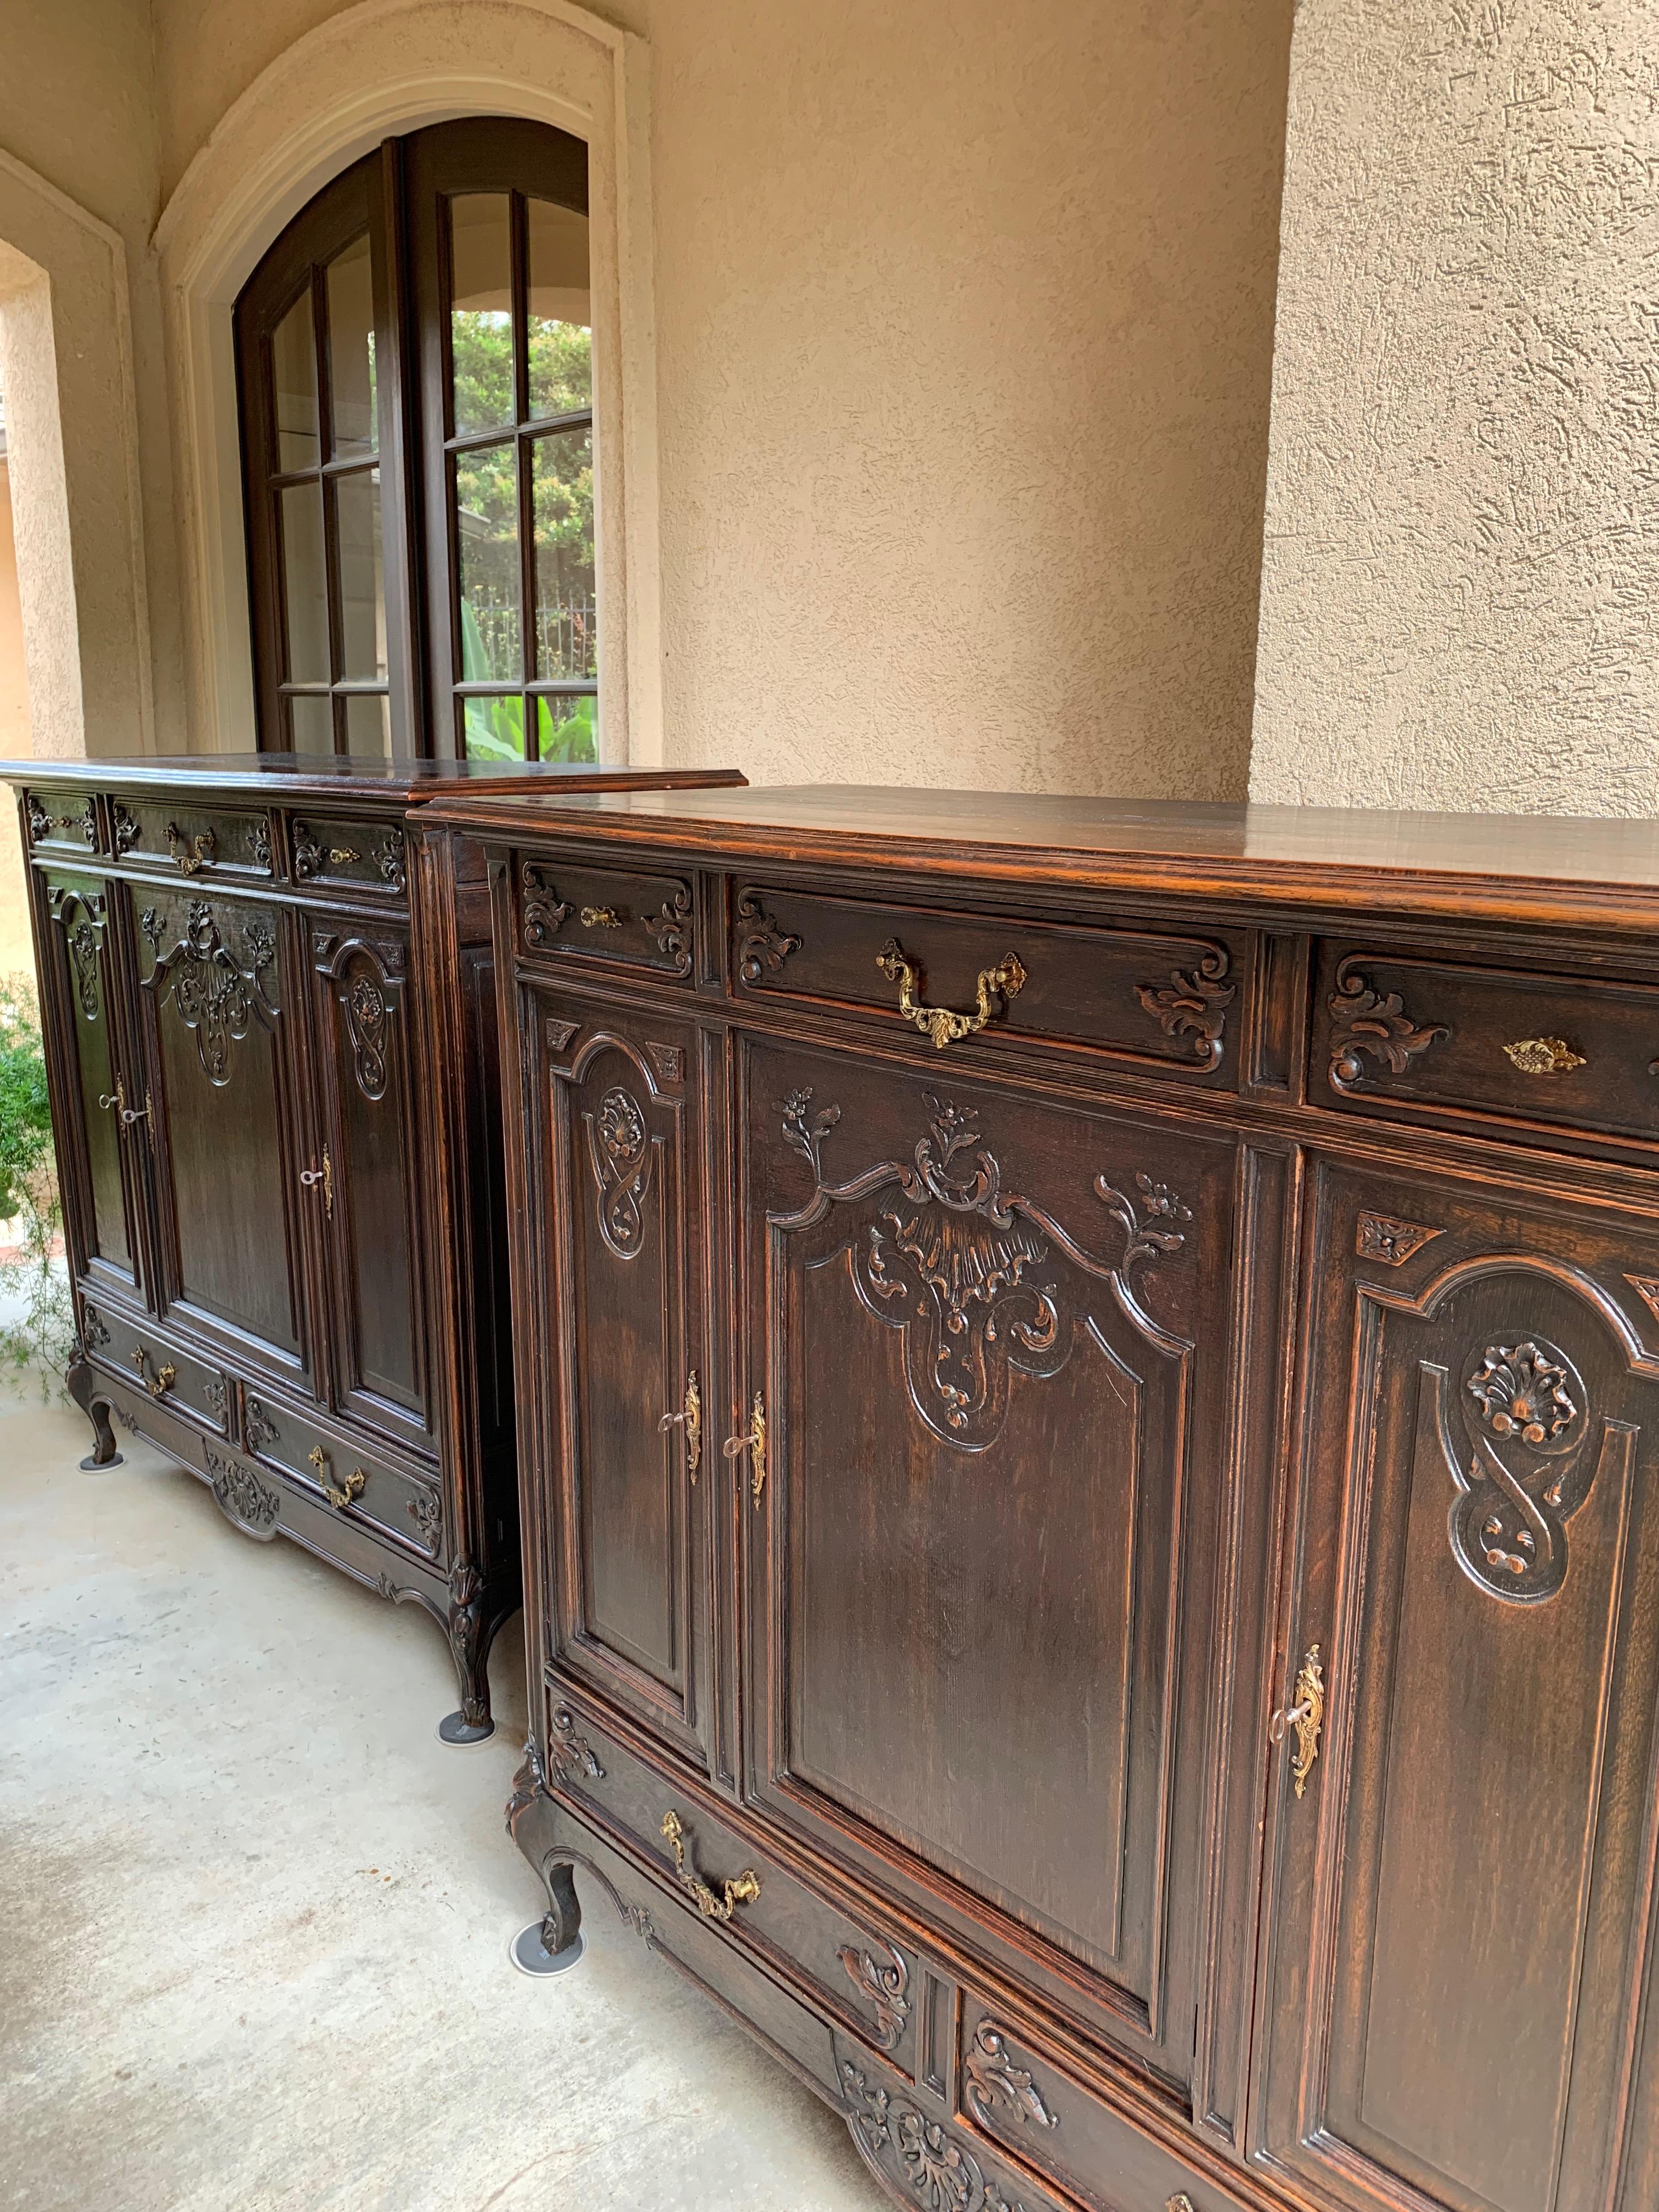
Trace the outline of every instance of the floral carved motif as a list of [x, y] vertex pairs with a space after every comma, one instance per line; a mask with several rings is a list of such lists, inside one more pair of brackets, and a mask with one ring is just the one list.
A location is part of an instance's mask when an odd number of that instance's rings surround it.
[[927, 1095], [933, 1118], [910, 1162], [886, 1162], [841, 1187], [825, 1182], [823, 1152], [841, 1116], [837, 1106], [812, 1109], [811, 1091], [802, 1090], [783, 1102], [783, 1139], [811, 1164], [819, 1198], [847, 1201], [893, 1190], [853, 1247], [853, 1285], [869, 1313], [903, 1334], [907, 1380], [912, 1404], [927, 1427], [943, 1441], [969, 1450], [985, 1449], [1000, 1436], [1008, 1407], [1011, 1370], [1042, 1377], [1057, 1374], [1071, 1356], [1075, 1332], [1074, 1268], [1080, 1267], [1125, 1286], [1136, 1267], [1181, 1249], [1190, 1211], [1166, 1185], [1137, 1175], [1138, 1202], [1097, 1176], [1095, 1189], [1125, 1230], [1125, 1249], [1115, 1268], [1093, 1267], [1066, 1233], [1025, 1199], [1003, 1189], [1000, 1164], [981, 1140], [976, 1112]]
[[977, 2212], [983, 2200], [984, 2174], [974, 2155], [944, 2124], [930, 2119], [915, 2106], [890, 2096], [887, 2089], [872, 2085], [856, 2065], [844, 2061], [840, 2068], [843, 2104], [854, 2139], [868, 2162], [883, 2176], [898, 2181], [925, 2212]]
[[1030, 2070], [1017, 2064], [1009, 2054], [1005, 2036], [988, 2018], [981, 2018], [963, 2060], [967, 2099], [975, 2114], [984, 2124], [993, 2124], [995, 2106], [1003, 2105], [1016, 2120], [1050, 2129], [1059, 2125], [1035, 2083]]
[[272, 850], [270, 817], [261, 813], [254, 817], [250, 826], [248, 838], [250, 859], [255, 867], [267, 873], [270, 873], [272, 863]]
[[798, 935], [784, 932], [752, 891], [744, 891], [738, 899], [735, 910], [738, 930], [736, 947], [739, 975], [750, 985], [760, 985], [768, 972], [779, 969], [789, 955], [800, 948], [802, 941]]
[[589, 1158], [597, 1190], [599, 1224], [606, 1245], [620, 1258], [633, 1259], [642, 1248], [644, 1231], [643, 1203], [650, 1184], [654, 1152], [643, 1110], [626, 1088], [614, 1085], [601, 1096], [597, 1114], [584, 1112]]
[[1357, 1224], [1355, 1248], [1357, 1257], [1376, 1261], [1389, 1267], [1401, 1267], [1427, 1243], [1443, 1233], [1438, 1228], [1410, 1223], [1369, 1212], [1361, 1212]]
[[140, 824], [126, 806], [116, 801], [112, 811], [112, 823], [114, 848], [118, 855], [125, 855], [137, 841], [140, 834]]
[[1237, 985], [1227, 981], [1230, 962], [1225, 946], [1210, 946], [1190, 970], [1175, 969], [1165, 985], [1136, 985], [1136, 996], [1144, 1009], [1157, 1018], [1166, 1036], [1187, 1040], [1190, 1055], [1207, 1069], [1218, 1066], [1223, 1059], [1225, 1012], [1237, 997]]
[[279, 1431], [269, 1416], [264, 1403], [253, 1395], [246, 1400], [244, 1413], [244, 1436], [247, 1449], [257, 1453], [270, 1444], [279, 1441]]
[[572, 911], [571, 904], [559, 900], [555, 889], [539, 866], [526, 864], [520, 870], [520, 922], [525, 944], [538, 950], [550, 944]]
[[76, 994], [82, 1013], [88, 1022], [95, 1022], [100, 1016], [99, 960], [102, 940], [101, 933], [85, 915], [67, 935], [67, 943], [76, 981]]
[[325, 851], [320, 841], [310, 825], [296, 817], [291, 825], [292, 837], [293, 872], [296, 881], [308, 880], [320, 874], [325, 862]]
[[52, 819], [47, 809], [34, 794], [29, 793], [27, 799], [27, 817], [31, 842], [38, 843], [50, 836], [52, 826]]
[[642, 925], [659, 956], [670, 962], [678, 974], [690, 974], [691, 964], [690, 945], [692, 908], [690, 892], [684, 884], [677, 884], [670, 898], [664, 902], [656, 915], [641, 916]]
[[1445, 1024], [1419, 1025], [1406, 1013], [1399, 993], [1381, 993], [1373, 988], [1351, 957], [1341, 961], [1328, 1004], [1334, 1023], [1329, 1036], [1329, 1082], [1340, 1095], [1352, 1091], [1367, 1078], [1367, 1057], [1396, 1074], [1406, 1073], [1413, 1060], [1451, 1033]]
[[204, 1398], [222, 1430], [227, 1425], [229, 1404], [229, 1391], [228, 1383], [222, 1376], [207, 1378], [203, 1386]]
[[88, 1349], [102, 1349], [107, 1346], [111, 1340], [109, 1332], [94, 1306], [88, 1302], [82, 1306], [83, 1323], [82, 1334], [84, 1343]]
[[876, 2015], [877, 2040], [884, 2050], [894, 2049], [901, 2039], [910, 2008], [907, 1993], [909, 1976], [908, 1964], [901, 1953], [889, 1943], [882, 1947], [887, 1957], [878, 1960], [869, 1951], [849, 1944], [839, 1947], [836, 1956], [853, 1985], [872, 2007]]
[[581, 1024], [578, 1022], [549, 1017], [545, 1024], [545, 1031], [549, 1047], [555, 1052], [564, 1051]]
[[195, 1035], [199, 1061], [210, 1083], [222, 1088], [230, 1081], [230, 1046], [245, 1039], [256, 1024], [270, 1029], [276, 1010], [265, 996], [258, 978], [275, 957], [275, 938], [269, 924], [258, 918], [248, 924], [246, 933], [246, 966], [240, 963], [223, 940], [218, 922], [207, 902], [192, 902], [185, 927], [175, 946], [157, 961], [152, 980], [162, 1005], [170, 998], [180, 1021]]
[[220, 1454], [206, 1447], [204, 1455], [213, 1494], [227, 1516], [249, 1534], [264, 1541], [274, 1534], [280, 1510], [280, 1494], [245, 1462]]
[[393, 824], [387, 828], [381, 841], [377, 856], [377, 866], [380, 878], [390, 890], [400, 895], [404, 891], [406, 880], [406, 857], [404, 833], [400, 826]]
[[548, 1765], [555, 1780], [562, 1784], [580, 1771], [596, 1780], [605, 1778], [605, 1770], [586, 1738], [578, 1732], [574, 1713], [562, 1705], [554, 1710], [547, 1755]]
[[[1605, 1422], [1599, 1458], [1591, 1458], [1592, 1431], [1583, 1381], [1566, 1354], [1541, 1338], [1487, 1345], [1467, 1366], [1459, 1398], [1471, 1451], [1466, 1464], [1439, 1405], [1442, 1443], [1456, 1488], [1449, 1521], [1452, 1552], [1474, 1583], [1510, 1601], [1531, 1602], [1548, 1598], [1562, 1586], [1568, 1567], [1567, 1522], [1583, 1505], [1609, 1455], [1629, 1456], [1635, 1432], [1625, 1425]], [[1428, 1376], [1438, 1396], [1443, 1395], [1437, 1369]]]
[[415, 1523], [422, 1548], [431, 1556], [435, 1557], [441, 1547], [443, 1521], [441, 1499], [435, 1491], [422, 1488], [416, 1491], [407, 1504], [406, 1510]]
[[505, 1820], [507, 1834], [512, 1835], [517, 1818], [546, 1790], [546, 1780], [538, 1747], [532, 1735], [525, 1743], [523, 1761], [514, 1778], [514, 1789], [505, 1808]]

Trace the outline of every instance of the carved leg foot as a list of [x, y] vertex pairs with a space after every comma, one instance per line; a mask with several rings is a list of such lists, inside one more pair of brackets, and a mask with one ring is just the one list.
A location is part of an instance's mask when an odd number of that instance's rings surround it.
[[441, 1741], [455, 1747], [483, 1742], [494, 1734], [486, 1662], [493, 1632], [485, 1620], [482, 1578], [469, 1560], [458, 1561], [450, 1577], [451, 1604], [447, 1631], [460, 1689], [460, 1708], [441, 1721], [437, 1732]]
[[66, 1386], [71, 1397], [85, 1413], [94, 1432], [94, 1451], [78, 1464], [88, 1471], [123, 1464], [110, 1421], [110, 1401], [97, 1392], [94, 1370], [80, 1352], [79, 1346], [66, 1373]]
[[509, 1951], [515, 1965], [527, 1973], [540, 1975], [559, 1973], [575, 1965], [582, 1954], [580, 1904], [576, 1895], [571, 1865], [553, 1863], [542, 1869], [550, 1899], [550, 1910], [539, 1922], [532, 1922], [514, 1938]]

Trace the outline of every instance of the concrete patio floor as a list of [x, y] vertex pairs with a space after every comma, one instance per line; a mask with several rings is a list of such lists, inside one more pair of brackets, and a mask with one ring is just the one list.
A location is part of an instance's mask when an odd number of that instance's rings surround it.
[[505, 1836], [501, 1814], [525, 1729], [521, 1643], [514, 1620], [491, 1664], [499, 1729], [484, 1747], [450, 1751], [433, 1734], [455, 1690], [447, 1653], [431, 1623], [352, 1585], [284, 1541], [257, 1546], [232, 1529], [200, 1484], [122, 1431], [123, 1466], [82, 1474], [89, 1432], [76, 1410], [0, 1402], [0, 2204], [40, 2212], [287, 2212], [702, 2211], [872, 2212], [880, 2200], [842, 2124], [641, 1945], [597, 1892], [586, 1891], [587, 1956], [573, 1973], [538, 1984], [512, 1969], [507, 1941], [538, 1908], [538, 1887]]

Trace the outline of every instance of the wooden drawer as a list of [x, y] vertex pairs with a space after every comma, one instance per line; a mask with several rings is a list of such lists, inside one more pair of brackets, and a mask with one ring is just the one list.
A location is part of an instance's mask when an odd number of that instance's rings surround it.
[[[1039, 1042], [1073, 1046], [1227, 1088], [1234, 1087], [1243, 996], [1240, 949], [1224, 939], [863, 901], [747, 883], [737, 890], [732, 918], [732, 972], [738, 994], [831, 1005], [878, 1015], [897, 1032], [908, 1023], [938, 1043], [940, 1030], [902, 1009], [902, 994], [920, 1008], [945, 1008], [969, 1022], [973, 1053]], [[945, 1043], [958, 1053], [969, 1039], [946, 1036]], [[982, 1028], [981, 978], [988, 980]]]
[[88, 853], [99, 851], [100, 841], [95, 803], [91, 796], [72, 787], [28, 791], [26, 802], [31, 848], [83, 860]]
[[645, 969], [655, 975], [686, 980], [692, 974], [694, 921], [690, 885], [681, 878], [567, 864], [562, 860], [520, 860], [516, 872], [519, 947], [523, 955]]
[[242, 1407], [243, 1448], [263, 1465], [273, 1468], [313, 1498], [333, 1508], [342, 1520], [371, 1528], [429, 1561], [439, 1562], [447, 1555], [441, 1492], [435, 1480], [397, 1467], [338, 1431], [329, 1430], [264, 1395], [248, 1394]]
[[347, 888], [402, 900], [406, 893], [407, 853], [405, 835], [401, 823], [296, 814], [290, 817], [289, 827], [290, 866], [294, 882], [301, 886]]
[[227, 1433], [231, 1391], [222, 1370], [202, 1362], [146, 1326], [133, 1322], [109, 1304], [84, 1302], [83, 1311], [86, 1350], [92, 1361], [143, 1390], [150, 1399], [208, 1432], [222, 1436]]
[[964, 1990], [960, 2009], [955, 2108], [960, 2124], [981, 2142], [990, 2142], [1092, 2206], [1110, 2206], [1113, 2212], [1243, 2212], [1248, 2200], [1205, 2174], [1122, 2118], [1057, 2062], [1020, 2038], [1002, 2017]]
[[273, 873], [270, 816], [264, 811], [229, 812], [166, 800], [132, 799], [112, 799], [110, 817], [113, 852], [118, 860], [173, 866], [182, 876], [203, 880], [270, 881]]
[[1527, 1121], [1652, 1140], [1659, 1137], [1659, 988], [1638, 983], [1376, 953], [1364, 947], [1326, 944], [1317, 965], [1312, 1097], [1327, 1106], [1398, 1115], [1474, 1115], [1484, 1121]]
[[778, 1865], [727, 1822], [619, 1743], [599, 1722], [550, 1689], [546, 1728], [548, 1784], [637, 1853], [685, 1899], [778, 1973], [805, 1990], [823, 2010], [900, 2066], [910, 2064], [915, 2041], [915, 1960], [875, 1929], [855, 1919]]

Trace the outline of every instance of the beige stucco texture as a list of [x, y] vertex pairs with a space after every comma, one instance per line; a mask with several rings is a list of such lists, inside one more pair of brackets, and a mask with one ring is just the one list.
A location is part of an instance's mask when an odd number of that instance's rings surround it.
[[1293, 43], [1252, 793], [1259, 799], [1504, 811], [1650, 813], [1659, 809], [1659, 23], [1650, 1], [1301, 0]]

